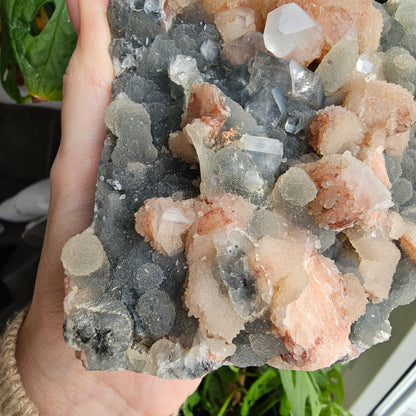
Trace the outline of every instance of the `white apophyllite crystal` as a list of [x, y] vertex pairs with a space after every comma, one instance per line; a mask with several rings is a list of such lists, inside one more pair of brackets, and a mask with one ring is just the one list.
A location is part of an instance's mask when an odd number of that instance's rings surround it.
[[293, 59], [300, 63], [307, 63], [319, 57], [321, 52], [323, 41], [323, 35], [320, 27], [311, 16], [308, 15], [301, 7], [294, 3], [289, 3], [274, 10], [268, 14], [264, 34], [264, 40], [266, 48], [278, 58], [289, 59]]

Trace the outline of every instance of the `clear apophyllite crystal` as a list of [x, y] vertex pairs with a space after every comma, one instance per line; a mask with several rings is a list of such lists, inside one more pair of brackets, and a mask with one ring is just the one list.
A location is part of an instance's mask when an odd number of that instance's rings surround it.
[[278, 8], [269, 13], [267, 19], [264, 34], [264, 40], [266, 48], [277, 57], [285, 59], [293, 59], [300, 63], [312, 61], [320, 56], [323, 43], [323, 38], [322, 31], [320, 27], [311, 16], [306, 13], [301, 7], [294, 3], [289, 3]]
[[315, 109], [321, 108], [323, 105], [325, 96], [320, 76], [304, 67], [294, 60], [291, 60], [289, 66], [292, 83], [292, 96], [303, 100], [311, 107]]
[[266, 180], [270, 180], [274, 178], [274, 175], [282, 160], [283, 156], [283, 144], [278, 140], [271, 138], [254, 136], [246, 134], [235, 144], [245, 150], [257, 166], [258, 170]]
[[189, 87], [195, 80], [201, 79], [201, 75], [198, 69], [197, 63], [196, 59], [189, 56], [181, 55], [177, 55], [175, 59], [171, 63], [169, 67], [169, 76], [172, 81], [177, 84], [185, 88]]
[[361, 73], [365, 74], [369, 79], [379, 79], [382, 72], [383, 61], [379, 54], [375, 52], [365, 52], [360, 54], [356, 63], [356, 70]]
[[158, 21], [164, 18], [165, 13], [164, 10], [164, 6], [165, 0], [146, 0], [144, 4], [144, 11]]

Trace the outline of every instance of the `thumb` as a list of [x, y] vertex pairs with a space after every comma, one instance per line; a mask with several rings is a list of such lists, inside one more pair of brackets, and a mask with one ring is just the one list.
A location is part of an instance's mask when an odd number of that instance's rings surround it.
[[80, 17], [78, 0], [66, 0], [67, 7], [70, 18], [73, 26], [76, 33], [79, 34], [80, 28]]
[[105, 136], [104, 111], [111, 99], [111, 83], [113, 79], [113, 68], [108, 51], [110, 35], [106, 14], [108, 0], [81, 0], [77, 11], [72, 1], [72, 13], [79, 14], [80, 25], [78, 42], [64, 77], [62, 112], [62, 134], [60, 147], [51, 172], [51, 197], [47, 228], [32, 305], [39, 308], [38, 312], [55, 313], [57, 325], [62, 323], [62, 316], [64, 291], [63, 270], [60, 260], [60, 255], [64, 244], [72, 236], [80, 232], [90, 224], [92, 218], [97, 167]]

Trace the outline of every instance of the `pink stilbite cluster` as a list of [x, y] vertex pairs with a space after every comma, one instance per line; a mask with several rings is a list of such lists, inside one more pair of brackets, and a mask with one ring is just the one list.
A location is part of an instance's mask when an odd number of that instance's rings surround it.
[[[220, 90], [215, 86], [210, 84], [195, 82], [192, 86], [187, 108], [182, 118], [181, 128], [183, 129], [188, 125], [196, 126], [200, 131], [207, 143], [214, 143], [230, 113], [224, 103], [224, 97]], [[183, 160], [188, 163], [198, 163], [198, 157], [190, 137], [186, 130], [180, 130], [169, 135], [169, 147], [173, 155]]]
[[[216, 337], [229, 343], [238, 333], [243, 328], [247, 318], [236, 312], [225, 295], [221, 294], [219, 284], [213, 275], [213, 263], [217, 250], [224, 246], [232, 244], [233, 232], [246, 229], [253, 214], [253, 208], [243, 198], [228, 194], [210, 199], [199, 199], [174, 202], [171, 198], [159, 198], [150, 200], [136, 213], [136, 230], [158, 251], [163, 254], [172, 255], [186, 248], [188, 269], [188, 281], [185, 293], [185, 302], [190, 314], [199, 319], [201, 327], [207, 336]], [[174, 213], [166, 220], [161, 219], [169, 212]]]
[[316, 116], [309, 126], [310, 136], [310, 144], [318, 154], [325, 156], [331, 154], [342, 153], [347, 150], [357, 154], [358, 146], [362, 143], [364, 136], [364, 130], [361, 122], [357, 115], [340, 106], [328, 106], [323, 109], [318, 111]]
[[381, 209], [387, 209], [393, 205], [389, 191], [376, 177], [370, 168], [364, 163], [353, 157], [349, 151], [341, 155], [337, 154], [326, 156], [316, 162], [302, 166], [319, 188], [316, 198], [309, 205], [312, 213], [316, 218], [320, 227], [341, 230], [351, 227], [357, 222], [363, 219], [374, 211]]
[[359, 268], [364, 281], [364, 288], [373, 302], [378, 302], [387, 299], [391, 285], [394, 273], [401, 256], [400, 251], [389, 237], [379, 230], [379, 229], [370, 233], [364, 231], [357, 228], [346, 232], [350, 242], [360, 257], [360, 263]]
[[400, 239], [400, 247], [410, 256], [416, 264], [416, 225], [410, 223], [406, 223], [404, 226], [404, 230], [403, 234]]
[[[401, 255], [393, 240], [400, 239], [400, 243], [404, 251], [414, 258], [415, 246], [411, 236], [411, 226], [406, 226], [398, 213], [389, 213], [388, 209], [393, 205], [390, 195], [391, 182], [388, 176], [383, 152], [394, 156], [401, 155], [407, 145], [411, 127], [416, 121], [416, 105], [411, 94], [400, 86], [376, 80], [357, 78], [345, 87], [347, 94], [342, 107], [331, 106], [319, 111], [310, 126], [311, 145], [321, 154], [335, 153], [303, 167], [320, 188], [316, 197], [309, 206], [320, 227], [328, 227], [343, 231], [360, 258], [359, 269], [364, 281], [364, 289], [374, 304], [387, 298], [395, 271]], [[352, 146], [356, 158], [348, 152], [341, 155], [345, 145]]]
[[[202, 331], [209, 337], [230, 344], [233, 339], [244, 327], [245, 323], [251, 321], [266, 308], [270, 309], [273, 330], [283, 339], [288, 353], [272, 358], [269, 363], [282, 368], [313, 370], [331, 365], [336, 360], [355, 357], [357, 353], [348, 338], [351, 324], [364, 313], [367, 295], [356, 277], [352, 275], [343, 276], [332, 261], [316, 253], [316, 238], [284, 221], [278, 234], [265, 236], [256, 243], [248, 238], [247, 229], [255, 210], [243, 198], [228, 194], [210, 199], [199, 199], [175, 202], [170, 199], [161, 198], [148, 201], [136, 215], [136, 228], [160, 253], [174, 252], [166, 247], [167, 240], [177, 249], [178, 230], [174, 227], [164, 227], [170, 233], [170, 237], [147, 227], [155, 222], [155, 210], [147, 209], [148, 204], [164, 206], [165, 210], [181, 211], [177, 226], [181, 228], [180, 235], [185, 243], [180, 249], [185, 249], [188, 268], [188, 276], [185, 294], [185, 302], [190, 314], [198, 319]], [[222, 291], [213, 273], [215, 259], [218, 252], [236, 244], [246, 248], [248, 265], [256, 277], [257, 297], [257, 313], [248, 313], [237, 308]], [[190, 226], [182, 221], [183, 214], [195, 220]], [[188, 213], [184, 213], [184, 205]]]
[[154, 249], [166, 255], [170, 256], [182, 251], [184, 244], [184, 236], [194, 221], [195, 215], [192, 206], [192, 201], [188, 201], [174, 202], [172, 198], [155, 198], [146, 201], [144, 205], [135, 215], [136, 223], [136, 231], [140, 234], [145, 237], [145, 241], [149, 241]]
[[[285, 355], [272, 358], [268, 363], [280, 368], [314, 370], [331, 365], [334, 357], [354, 358], [359, 353], [349, 340], [350, 326], [355, 321], [365, 312], [366, 296], [357, 278], [353, 275], [342, 276], [333, 262], [323, 256], [313, 253], [304, 259], [302, 265], [308, 279], [307, 286], [297, 298], [288, 305], [282, 317], [272, 315], [271, 319], [276, 326], [278, 332], [285, 341], [288, 351]], [[278, 289], [274, 301], [281, 310], [287, 294]]]
[[357, 115], [363, 124], [365, 131], [364, 145], [374, 150], [381, 145], [385, 149], [387, 154], [396, 155], [401, 155], [406, 147], [410, 136], [410, 128], [416, 123], [416, 104], [411, 93], [399, 85], [388, 83], [383, 81], [375, 80], [366, 81], [362, 80], [358, 80], [350, 85], [349, 91], [344, 101], [343, 106]]

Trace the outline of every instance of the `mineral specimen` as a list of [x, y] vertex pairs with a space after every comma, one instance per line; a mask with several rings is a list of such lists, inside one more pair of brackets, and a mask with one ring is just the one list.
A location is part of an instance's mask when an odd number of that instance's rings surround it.
[[416, 298], [416, 193], [416, 138], [412, 127], [416, 122], [416, 105], [413, 99], [415, 76], [414, 24], [408, 10], [416, 11], [415, 0], [388, 2], [386, 6], [374, 6], [371, 0], [261, 0], [148, 0], [144, 1], [110, 0], [108, 16], [113, 36], [111, 47], [116, 76], [113, 85], [113, 100], [104, 116], [108, 131], [98, 170], [95, 213], [91, 227], [68, 241], [62, 253], [66, 286], [64, 334], [69, 345], [80, 351], [87, 369], [106, 370], [124, 369], [171, 378], [195, 378], [223, 365], [247, 366], [269, 364], [280, 368], [313, 370], [352, 359], [371, 346], [388, 338], [390, 331], [388, 317], [392, 309]]

